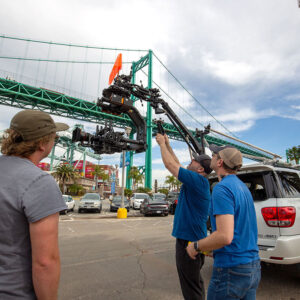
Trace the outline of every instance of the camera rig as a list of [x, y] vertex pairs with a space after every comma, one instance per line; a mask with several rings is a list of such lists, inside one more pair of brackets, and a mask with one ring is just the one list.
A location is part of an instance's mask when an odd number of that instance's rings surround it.
[[[151, 107], [153, 107], [155, 114], [165, 114], [180, 134], [192, 152], [203, 154], [205, 153], [205, 135], [209, 133], [210, 128], [209, 125], [203, 130], [196, 129], [195, 137], [181, 121], [168, 104], [168, 103], [161, 98], [160, 91], [155, 88], [148, 89], [140, 85], [131, 83], [132, 75], [132, 71], [129, 75], [119, 75], [114, 79], [114, 83], [103, 91], [102, 97], [98, 98], [97, 105], [101, 107], [103, 112], [119, 115], [123, 114], [127, 114], [134, 124], [136, 133], [136, 139], [131, 139], [124, 136], [124, 132], [115, 132], [111, 123], [105, 123], [105, 126], [100, 128], [97, 126], [95, 134], [85, 133], [79, 127], [73, 131], [72, 142], [80, 142], [82, 146], [89, 147], [93, 149], [96, 154], [110, 154], [124, 150], [139, 153], [147, 150], [146, 133], [146, 122], [137, 109], [133, 104], [132, 96], [143, 101], [149, 102]], [[157, 126], [157, 132], [161, 134], [165, 133], [162, 120], [154, 120]], [[198, 141], [197, 138], [201, 138], [201, 145]]]

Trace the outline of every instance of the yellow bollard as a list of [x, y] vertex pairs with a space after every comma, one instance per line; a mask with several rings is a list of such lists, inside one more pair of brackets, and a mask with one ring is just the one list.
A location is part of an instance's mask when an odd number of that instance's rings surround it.
[[123, 219], [127, 218], [127, 209], [125, 208], [119, 208], [117, 212], [117, 218], [119, 219]]

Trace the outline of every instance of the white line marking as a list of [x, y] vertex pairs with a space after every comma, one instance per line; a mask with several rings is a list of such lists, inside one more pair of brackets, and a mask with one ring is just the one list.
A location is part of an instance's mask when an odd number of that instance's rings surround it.
[[68, 230], [72, 232], [73, 234], [75, 232], [72, 228], [68, 227]]

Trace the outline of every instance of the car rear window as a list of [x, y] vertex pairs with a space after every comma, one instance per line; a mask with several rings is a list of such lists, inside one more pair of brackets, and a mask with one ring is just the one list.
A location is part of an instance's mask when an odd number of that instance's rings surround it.
[[92, 193], [90, 194], [85, 194], [83, 198], [84, 199], [99, 200], [100, 200], [100, 196], [98, 194], [94, 194]]
[[283, 196], [285, 198], [300, 198], [300, 179], [298, 174], [297, 173], [289, 172], [277, 172], [281, 185]]
[[167, 203], [163, 200], [165, 199], [159, 199], [155, 198], [157, 199], [150, 198], [149, 201], [149, 203], [153, 204], [157, 203], [161, 203], [160, 204], [162, 203], [165, 204]]
[[147, 199], [148, 197], [148, 195], [147, 194], [144, 194], [140, 195], [135, 195], [135, 198], [138, 199]]
[[[252, 173], [238, 174], [239, 179], [243, 181], [250, 191], [254, 201], [261, 201], [265, 200], [269, 198], [278, 196], [278, 189], [275, 183], [274, 173], [270, 171], [264, 172], [258, 172]], [[217, 178], [212, 178], [210, 180], [211, 192], [214, 187], [218, 182]]]

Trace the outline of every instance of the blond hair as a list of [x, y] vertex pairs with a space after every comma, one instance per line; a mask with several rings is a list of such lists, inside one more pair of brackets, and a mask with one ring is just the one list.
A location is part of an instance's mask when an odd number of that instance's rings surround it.
[[50, 142], [51, 138], [53, 138], [53, 133], [47, 135], [41, 138], [30, 141], [23, 141], [21, 135], [12, 129], [7, 129], [4, 134], [2, 142], [1, 153], [10, 156], [18, 156], [27, 158], [32, 154], [39, 148], [40, 144], [45, 144], [49, 142]]

